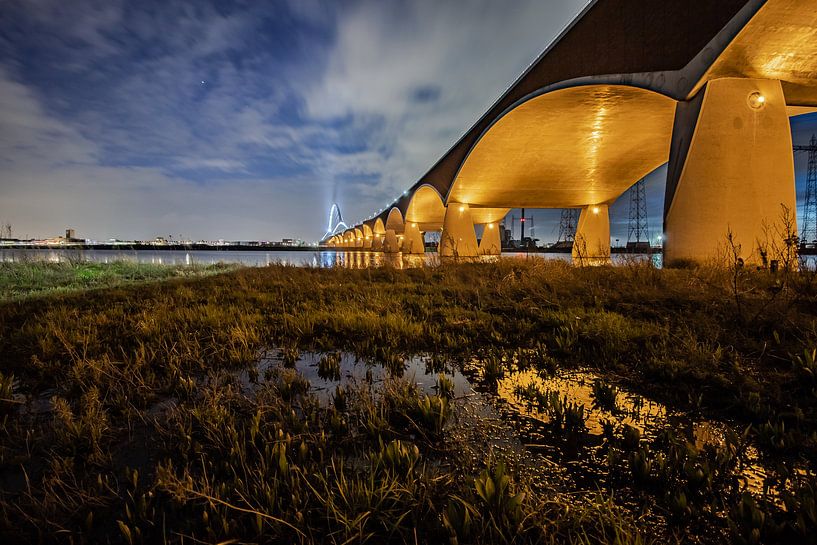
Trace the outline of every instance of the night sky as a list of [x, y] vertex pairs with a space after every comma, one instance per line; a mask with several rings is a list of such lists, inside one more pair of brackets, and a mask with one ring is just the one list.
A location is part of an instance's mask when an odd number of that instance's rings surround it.
[[[458, 139], [582, 8], [585, 0], [367, 1], [286, 0], [265, 2], [235, 1], [0, 0], [0, 223], [11, 223], [15, 236], [53, 236], [72, 226], [83, 239], [144, 239], [167, 235], [191, 239], [266, 240], [295, 237], [313, 241], [323, 234], [330, 204], [336, 199], [348, 220], [361, 219], [385, 205], [419, 178]], [[664, 168], [649, 177], [650, 227], [659, 232]], [[555, 241], [559, 212], [536, 212], [537, 238]], [[612, 209], [613, 237], [626, 239], [627, 195]], [[804, 142], [817, 130], [817, 115], [793, 122], [795, 143]], [[805, 158], [798, 158], [798, 190], [803, 191]]]

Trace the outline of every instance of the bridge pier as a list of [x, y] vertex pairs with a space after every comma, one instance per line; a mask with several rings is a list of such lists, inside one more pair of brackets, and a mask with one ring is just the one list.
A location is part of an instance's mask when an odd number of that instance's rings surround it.
[[361, 229], [363, 236], [363, 248], [369, 250], [372, 248], [373, 240], [373, 232], [371, 228], [366, 224], [362, 224]]
[[405, 224], [404, 236], [402, 242], [402, 254], [423, 254], [425, 253], [423, 236], [418, 227], [417, 223], [411, 222]]
[[580, 265], [593, 265], [610, 263], [610, 232], [609, 209], [608, 204], [586, 205], [581, 210], [576, 230], [572, 252], [572, 256], [575, 262]]
[[387, 229], [383, 243], [383, 251], [386, 253], [395, 254], [400, 252], [400, 244], [398, 240], [397, 235], [393, 229]]
[[372, 234], [372, 242], [371, 249], [374, 251], [383, 251], [383, 244], [385, 235], [376, 233]]
[[[666, 264], [679, 259], [697, 261], [733, 259], [732, 248], [745, 263], [760, 262], [760, 250], [771, 242], [770, 235], [780, 228], [783, 206], [787, 208], [793, 221], [796, 208], [792, 143], [789, 119], [781, 83], [775, 80], [725, 78], [713, 80], [692, 100], [678, 105], [675, 117], [665, 199], [665, 229], [664, 258]], [[729, 247], [726, 235], [732, 232], [733, 248]]]
[[484, 225], [482, 237], [479, 243], [479, 253], [482, 255], [501, 255], [501, 247], [500, 230], [496, 223], [489, 223]]
[[439, 247], [439, 256], [444, 257], [476, 257], [479, 253], [474, 226], [469, 206], [464, 203], [449, 202], [446, 209]]

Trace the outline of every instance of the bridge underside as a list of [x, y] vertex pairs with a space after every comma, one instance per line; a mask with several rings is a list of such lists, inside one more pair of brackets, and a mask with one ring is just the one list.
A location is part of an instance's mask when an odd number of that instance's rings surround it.
[[689, 94], [690, 99], [709, 81], [722, 78], [768, 79], [780, 81], [787, 104], [798, 106], [817, 106], [817, 16], [817, 7], [812, 0], [771, 0], [766, 2], [711, 65]]
[[613, 201], [637, 180], [667, 161], [676, 101], [656, 93], [632, 87], [604, 85], [571, 88], [552, 92], [533, 98], [516, 108], [492, 126], [470, 153], [455, 180], [448, 197], [451, 201], [468, 203], [472, 206], [549, 208], [574, 207]]

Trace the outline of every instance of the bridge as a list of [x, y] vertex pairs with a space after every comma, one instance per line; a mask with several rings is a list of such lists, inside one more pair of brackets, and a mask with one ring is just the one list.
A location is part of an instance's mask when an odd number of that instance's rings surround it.
[[[572, 252], [600, 259], [610, 254], [609, 206], [633, 184], [663, 164], [668, 164], [664, 211], [664, 260], [706, 260], [721, 253], [727, 233], [731, 233], [744, 261], [755, 261], [786, 210], [795, 215], [796, 205], [790, 117], [817, 111], [817, 8], [813, 0], [600, 0], [592, 1], [461, 139], [397, 200], [367, 220], [325, 240], [326, 245], [408, 253], [423, 253], [423, 232], [441, 230], [440, 256], [473, 256], [500, 253], [499, 222], [511, 208], [581, 208]], [[477, 241], [475, 226], [482, 226], [481, 240]]]

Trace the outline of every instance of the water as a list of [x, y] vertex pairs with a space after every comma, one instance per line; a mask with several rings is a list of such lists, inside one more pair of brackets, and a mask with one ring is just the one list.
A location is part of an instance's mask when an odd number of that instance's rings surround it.
[[[437, 254], [388, 256], [380, 252], [331, 250], [297, 251], [280, 250], [272, 251], [158, 250], [87, 250], [65, 249], [0, 249], [0, 262], [16, 262], [29, 260], [55, 262], [84, 261], [106, 263], [121, 261], [162, 265], [211, 265], [219, 263], [232, 263], [261, 267], [276, 264], [295, 266], [328, 268], [332, 267], [363, 268], [387, 265], [403, 268], [432, 265], [440, 261]], [[541, 253], [529, 254], [517, 252], [507, 252], [502, 257], [537, 259], [551, 259], [571, 261], [570, 253]], [[625, 262], [624, 256], [617, 254], [612, 258], [615, 263]], [[660, 253], [652, 259], [660, 267]], [[636, 259], [650, 259], [650, 256], [635, 256]], [[625, 258], [634, 259], [632, 255]]]
[[[503, 376], [494, 383], [484, 381], [479, 361], [470, 362], [462, 368], [424, 356], [406, 358], [396, 370], [370, 361], [363, 361], [348, 353], [338, 353], [340, 372], [337, 378], [322, 377], [318, 366], [324, 353], [302, 353], [293, 368], [308, 381], [312, 392], [324, 406], [331, 405], [337, 386], [352, 387], [366, 384], [376, 392], [382, 389], [389, 377], [396, 374], [412, 382], [422, 394], [437, 395], [437, 381], [441, 374], [453, 383], [453, 400], [456, 418], [447, 424], [447, 432], [463, 441], [475, 460], [483, 459], [487, 452], [501, 453], [519, 467], [524, 469], [532, 484], [559, 481], [573, 489], [594, 490], [600, 486], [614, 486], [607, 457], [610, 430], [621, 430], [625, 425], [637, 429], [642, 445], [669, 429], [682, 436], [698, 449], [725, 448], [727, 433], [743, 431], [738, 426], [671, 409], [656, 401], [615, 385], [607, 403], [601, 402], [594, 392], [594, 384], [610, 385], [590, 370], [558, 370], [553, 375], [530, 369], [505, 369]], [[766, 489], [767, 480], [775, 475], [774, 460], [767, 460], [754, 445], [747, 444], [736, 472], [742, 489], [779, 503], [779, 489]], [[582, 408], [584, 425], [578, 433], [572, 434], [555, 429], [552, 412], [541, 403], [549, 392], [567, 404]], [[261, 372], [281, 366], [282, 353], [274, 349], [259, 361], [258, 368]], [[812, 473], [811, 469], [797, 463], [795, 469], [799, 474]], [[252, 383], [245, 371], [241, 382], [251, 390]]]
[[211, 265], [221, 263], [235, 263], [250, 266], [265, 266], [278, 263], [295, 266], [330, 266], [331, 259], [322, 252], [296, 251], [231, 251], [201, 250], [90, 250], [62, 249], [0, 249], [0, 262], [16, 262], [30, 260], [36, 261], [59, 262], [84, 261], [100, 263], [108, 263], [120, 261], [160, 265]]
[[[725, 446], [729, 424], [691, 416], [686, 413], [670, 410], [662, 404], [619, 387], [614, 387], [614, 402], [606, 405], [598, 401], [592, 392], [594, 383], [608, 384], [593, 373], [586, 371], [561, 371], [552, 376], [528, 369], [508, 372], [497, 383], [496, 392], [499, 399], [506, 404], [510, 413], [525, 417], [530, 420], [526, 426], [529, 433], [538, 438], [538, 447], [547, 451], [555, 458], [571, 463], [560, 443], [548, 441], [549, 433], [533, 429], [543, 428], [552, 423], [553, 417], [539, 401], [547, 392], [553, 392], [568, 403], [584, 408], [586, 441], [585, 449], [568, 454], [597, 457], [598, 453], [593, 451], [603, 443], [606, 428], [618, 429], [625, 425], [637, 429], [643, 439], [654, 439], [667, 428], [683, 432], [698, 449], [713, 447], [721, 448]], [[763, 495], [765, 480], [773, 475], [764, 463], [758, 450], [749, 444], [744, 453], [744, 462], [739, 477], [745, 489], [757, 495]], [[581, 469], [594, 471], [593, 462], [587, 463], [586, 459], [581, 461]]]
[[[0, 249], [0, 262], [38, 261], [59, 262], [84, 261], [106, 263], [121, 261], [161, 265], [211, 265], [221, 263], [231, 263], [257, 267], [281, 264], [292, 266], [323, 268], [339, 267], [348, 268], [360, 268], [377, 267], [386, 265], [401, 269], [424, 266], [433, 266], [441, 260], [435, 252], [422, 255], [404, 255], [389, 256], [380, 252], [361, 251], [325, 250], [304, 251], [286, 250], [267, 251], [165, 250], [87, 250], [65, 249]], [[613, 264], [621, 265], [636, 262], [650, 262], [659, 269], [662, 265], [662, 254], [613, 254], [611, 259]], [[572, 262], [570, 253], [539, 253], [504, 252], [502, 258], [561, 260]], [[812, 270], [817, 269], [817, 256], [804, 256], [805, 266]], [[494, 260], [495, 256], [487, 256], [479, 259]]]

